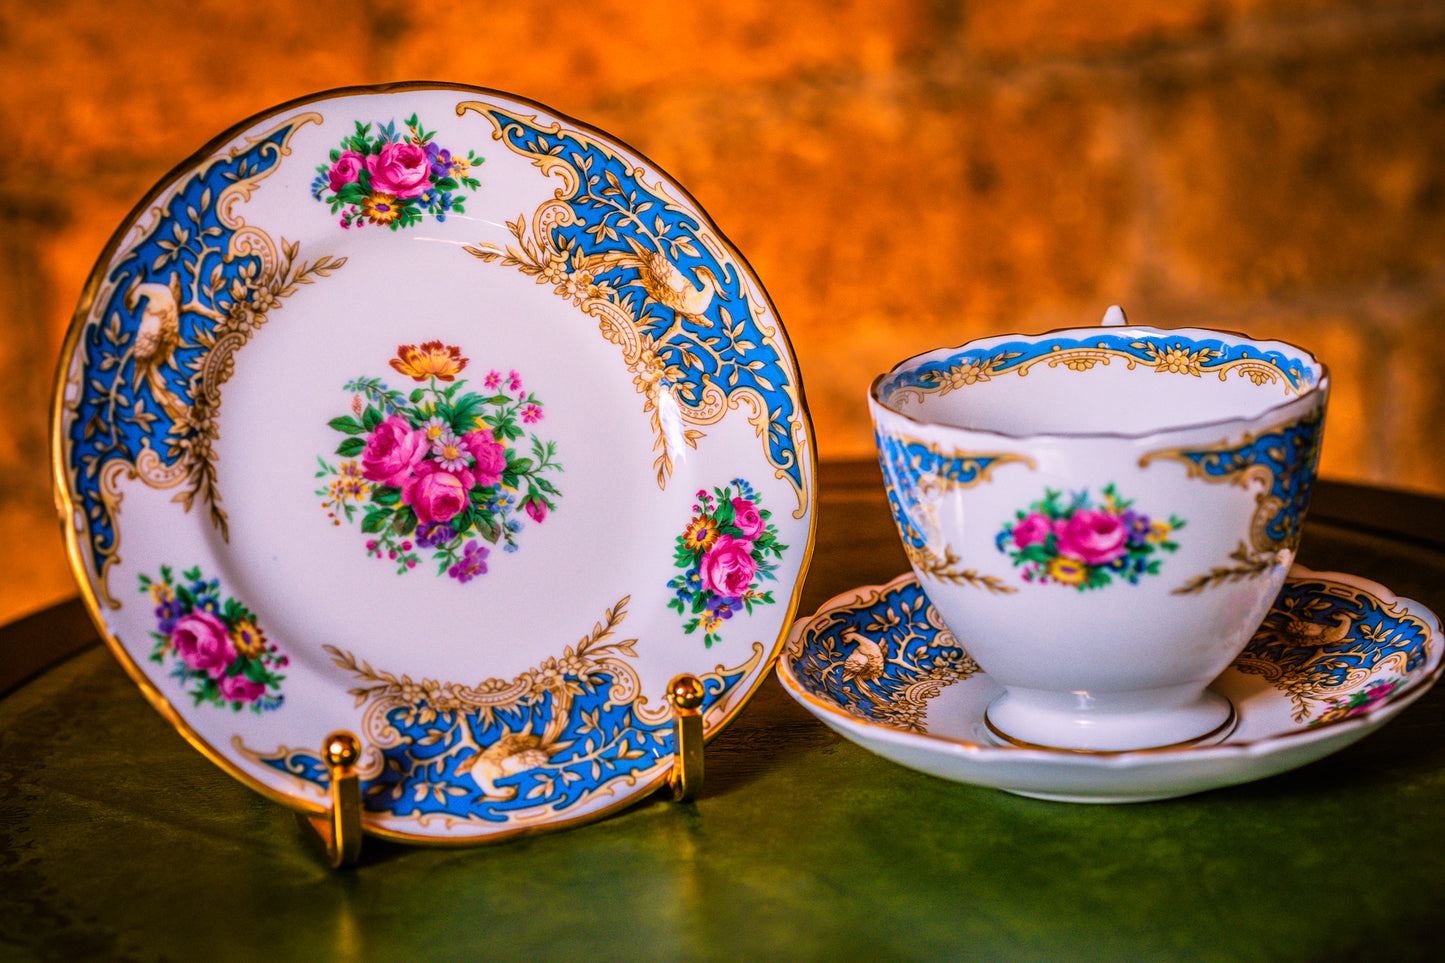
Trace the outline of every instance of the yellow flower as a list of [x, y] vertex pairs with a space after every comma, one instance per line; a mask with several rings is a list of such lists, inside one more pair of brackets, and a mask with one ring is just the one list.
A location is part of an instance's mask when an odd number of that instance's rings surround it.
[[1168, 539], [1172, 531], [1172, 526], [1164, 522], [1152, 522], [1147, 538], [1150, 543], [1157, 544], [1164, 542]]
[[396, 196], [388, 193], [377, 192], [370, 195], [361, 202], [362, 209], [368, 219], [374, 223], [383, 224], [391, 224], [397, 217], [399, 212]]
[[1079, 585], [1084, 582], [1087, 572], [1087, 567], [1082, 561], [1065, 556], [1056, 556], [1048, 563], [1048, 576], [1061, 584], [1072, 585]]
[[1215, 353], [1205, 349], [1193, 352], [1177, 346], [1168, 346], [1161, 351], [1155, 349], [1155, 371], [1191, 375], [1195, 377], [1201, 377], [1201, 364], [1207, 362]]
[[233, 645], [238, 654], [251, 658], [258, 658], [266, 649], [266, 639], [254, 620], [242, 620], [230, 629], [229, 634]]
[[693, 519], [686, 528], [683, 537], [685, 546], [692, 550], [705, 550], [711, 547], [719, 535], [715, 520], [707, 517], [699, 517]]
[[390, 361], [390, 365], [399, 372], [421, 383], [433, 377], [443, 381], [452, 381], [459, 372], [464, 369], [469, 360], [460, 356], [460, 349], [456, 346], [445, 346], [439, 341], [430, 341], [419, 345], [398, 345], [397, 357]]

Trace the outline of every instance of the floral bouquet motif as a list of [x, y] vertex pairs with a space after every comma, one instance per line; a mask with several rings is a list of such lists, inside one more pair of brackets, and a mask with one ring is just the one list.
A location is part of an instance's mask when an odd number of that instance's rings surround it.
[[[455, 377], [468, 363], [458, 348], [433, 341], [417, 345], [401, 345], [390, 366], [421, 385], [408, 394], [388, 387], [377, 378], [359, 378], [344, 385], [353, 395], [352, 413], [330, 420], [329, 426], [346, 436], [334, 451], [345, 460], [333, 466], [322, 457], [316, 477], [331, 480], [317, 492], [335, 525], [359, 520], [369, 554], [396, 563], [400, 575], [419, 564], [422, 551], [430, 552], [439, 576], [447, 575], [464, 584], [487, 571], [488, 543], [515, 552], [523, 514], [539, 525], [555, 508], [560, 492], [547, 475], [563, 469], [555, 460], [555, 443], [527, 433], [523, 427], [542, 421], [544, 408], [533, 393], [523, 391], [519, 373], [491, 371], [482, 382], [486, 393], [462, 390], [468, 383]], [[525, 455], [511, 445], [527, 436]]]
[[748, 482], [734, 478], [731, 487], [714, 488], [713, 494], [698, 490], [692, 518], [676, 541], [675, 565], [684, 571], [667, 583], [675, 595], [668, 606], [691, 618], [684, 626], [687, 635], [702, 629], [706, 648], [720, 639], [719, 631], [724, 621], [742, 608], [751, 613], [754, 605], [774, 603], [772, 590], [757, 591], [761, 580], [776, 580], [775, 568], [787, 546], [779, 543], [776, 527], [768, 522], [772, 512], [758, 508], [756, 494]]
[[313, 196], [330, 205], [332, 213], [341, 213], [340, 225], [344, 228], [372, 223], [386, 226], [393, 230], [418, 224], [426, 213], [443, 222], [448, 212], [464, 213], [465, 195], [457, 193], [463, 186], [476, 191], [481, 183], [470, 172], [485, 161], [469, 150], [465, 158], [439, 146], [433, 139], [435, 133], [421, 128], [416, 113], [405, 120], [406, 132], [398, 134], [393, 121], [376, 127], [357, 121], [355, 133], [343, 139], [340, 148], [331, 151], [329, 164], [319, 165], [312, 187]]
[[1017, 512], [1015, 520], [1005, 524], [994, 540], [999, 550], [1008, 554], [1016, 566], [1022, 566], [1025, 582], [1066, 584], [1082, 591], [1111, 585], [1116, 577], [1136, 585], [1142, 576], [1158, 574], [1162, 562], [1158, 552], [1175, 552], [1179, 545], [1171, 540], [1174, 532], [1185, 526], [1184, 520], [1171, 515], [1167, 521], [1154, 520], [1133, 508], [1133, 502], [1119, 497], [1113, 484], [1104, 487], [1102, 505], [1095, 505], [1086, 490], [1065, 500], [1061, 492], [1045, 489], [1045, 499], [1032, 503], [1027, 510]]
[[174, 662], [172, 673], [198, 706], [205, 703], [238, 711], [247, 706], [256, 713], [279, 708], [284, 700], [279, 688], [284, 676], [277, 672], [290, 662], [263, 634], [253, 613], [232, 598], [221, 599], [218, 579], [203, 580], [199, 567], [182, 572], [182, 582], [175, 581], [171, 567], [162, 566], [159, 580], [140, 575], [140, 591], [149, 592], [156, 604], [157, 629], [150, 634], [156, 641], [149, 660], [164, 665], [168, 659]]
[[1330, 700], [1329, 707], [1317, 717], [1309, 721], [1308, 726], [1314, 726], [1366, 714], [1387, 701], [1404, 685], [1404, 680], [1398, 677], [1377, 681], [1348, 695]]

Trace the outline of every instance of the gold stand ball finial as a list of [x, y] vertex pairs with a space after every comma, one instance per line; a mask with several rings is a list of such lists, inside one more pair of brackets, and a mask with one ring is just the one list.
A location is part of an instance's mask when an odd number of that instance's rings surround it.
[[342, 731], [334, 733], [327, 737], [324, 746], [324, 757], [328, 766], [349, 768], [357, 763], [360, 757], [361, 751], [360, 743], [356, 736], [349, 732]]
[[693, 675], [684, 674], [673, 679], [668, 688], [668, 698], [672, 705], [678, 709], [688, 711], [696, 710], [702, 705], [705, 693], [703, 683]]

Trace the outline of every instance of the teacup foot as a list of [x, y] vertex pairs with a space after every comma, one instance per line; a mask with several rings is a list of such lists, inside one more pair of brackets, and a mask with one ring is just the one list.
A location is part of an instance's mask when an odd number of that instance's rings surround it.
[[1161, 751], [1214, 744], [1226, 740], [1238, 724], [1238, 715], [1231, 701], [1208, 688], [1193, 702], [1166, 709], [1101, 710], [1096, 708], [1071, 711], [1040, 707], [1035, 701], [1007, 690], [988, 706], [983, 717], [988, 739], [997, 744], [1019, 748], [1101, 754], [1142, 751]]

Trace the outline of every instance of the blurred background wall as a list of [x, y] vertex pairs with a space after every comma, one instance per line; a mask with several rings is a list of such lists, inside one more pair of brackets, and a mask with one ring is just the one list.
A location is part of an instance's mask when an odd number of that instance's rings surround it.
[[292, 0], [0, 0], [0, 372], [7, 394], [0, 434], [0, 622], [72, 593], [50, 495], [47, 443], [49, 402], [59, 344], [86, 277], [112, 230], [156, 180], [223, 129], [279, 102], [332, 87], [403, 80], [450, 80], [519, 93], [606, 130], [646, 154], [693, 193], [753, 265], [777, 305], [803, 369], [822, 459], [872, 456], [864, 389], [876, 372], [915, 350], [989, 334], [1096, 322], [1115, 301], [1137, 322], [1165, 326], [1205, 323], [1296, 341], [1322, 354], [1336, 378], [1323, 465], [1326, 476], [1445, 493], [1445, 89], [1445, 3], [1416, 0], [886, 0], [598, 0], [539, 3], [373, 0], [312, 6]]

